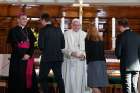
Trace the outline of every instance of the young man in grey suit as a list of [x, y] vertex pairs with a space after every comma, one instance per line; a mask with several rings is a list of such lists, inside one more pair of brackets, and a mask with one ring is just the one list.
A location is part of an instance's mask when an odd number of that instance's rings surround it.
[[123, 93], [138, 93], [137, 85], [138, 81], [139, 74], [140, 68], [140, 59], [139, 61], [140, 55], [140, 36], [136, 33], [131, 30], [128, 24], [128, 21], [125, 19], [121, 19], [123, 20], [118, 20], [117, 25], [118, 30], [122, 31], [121, 32], [117, 37], [116, 41], [116, 45], [115, 54], [116, 55], [119, 60], [120, 58], [120, 66], [121, 78], [123, 90]]

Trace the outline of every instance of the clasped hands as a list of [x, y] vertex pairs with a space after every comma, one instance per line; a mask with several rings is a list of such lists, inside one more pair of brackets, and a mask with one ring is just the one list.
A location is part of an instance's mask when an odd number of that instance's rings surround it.
[[71, 55], [72, 56], [80, 59], [81, 60], [85, 60], [85, 54], [80, 52], [72, 52]]

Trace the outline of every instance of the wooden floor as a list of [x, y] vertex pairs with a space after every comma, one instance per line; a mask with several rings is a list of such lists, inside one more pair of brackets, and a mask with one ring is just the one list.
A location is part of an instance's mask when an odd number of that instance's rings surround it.
[[0, 93], [7, 93], [7, 81], [3, 80], [0, 80]]
[[[102, 90], [102, 93], [122, 93], [121, 89], [122, 91], [121, 86], [120, 84], [113, 84], [111, 85], [110, 85]], [[0, 81], [0, 93], [7, 93], [7, 85], [5, 81]], [[51, 92], [52, 93], [59, 93], [58, 90], [57, 86], [50, 86]], [[40, 93], [42, 93], [41, 91]], [[89, 93], [88, 91], [87, 93]]]

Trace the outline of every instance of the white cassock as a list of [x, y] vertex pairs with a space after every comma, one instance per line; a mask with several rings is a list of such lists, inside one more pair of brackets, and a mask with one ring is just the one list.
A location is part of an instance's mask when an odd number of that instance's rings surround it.
[[62, 76], [64, 80], [65, 86], [65, 90], [66, 92], [64, 93], [85, 93], [85, 89], [87, 84], [86, 83], [87, 79], [86, 74], [86, 62], [85, 60], [83, 61], [77, 58], [71, 56], [71, 53], [74, 52], [84, 53], [85, 55], [85, 42], [86, 32], [80, 30], [76, 32], [71, 30], [64, 32], [65, 42], [65, 49], [63, 50], [64, 54], [64, 61], [62, 65]]

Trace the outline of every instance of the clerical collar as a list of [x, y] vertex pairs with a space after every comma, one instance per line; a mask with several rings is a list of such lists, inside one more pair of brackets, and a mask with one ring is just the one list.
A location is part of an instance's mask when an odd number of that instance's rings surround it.
[[24, 27], [26, 26], [17, 25], [22, 29], [26, 28]]

